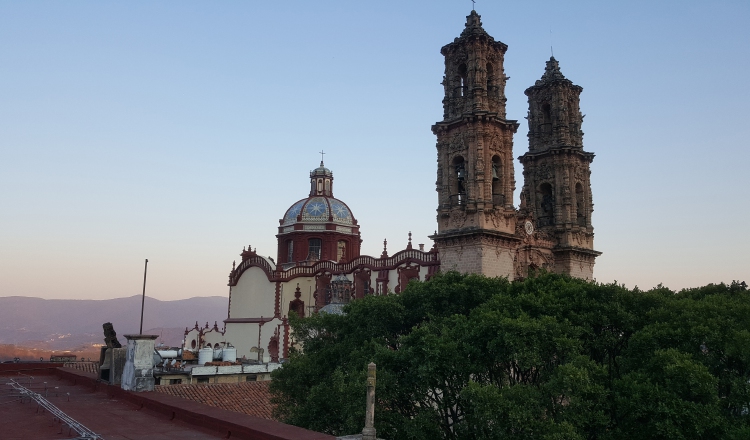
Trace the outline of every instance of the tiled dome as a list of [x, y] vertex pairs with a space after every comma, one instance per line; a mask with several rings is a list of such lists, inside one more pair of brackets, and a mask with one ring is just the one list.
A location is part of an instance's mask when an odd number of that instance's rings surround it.
[[282, 226], [288, 226], [296, 223], [301, 216], [301, 222], [328, 222], [331, 217], [333, 223], [343, 225], [353, 225], [353, 216], [348, 206], [342, 201], [332, 197], [322, 196], [312, 196], [294, 203], [284, 214]]

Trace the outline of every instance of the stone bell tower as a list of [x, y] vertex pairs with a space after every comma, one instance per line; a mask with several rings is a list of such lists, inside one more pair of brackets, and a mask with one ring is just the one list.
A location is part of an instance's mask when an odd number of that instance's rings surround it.
[[584, 116], [580, 112], [579, 101], [582, 87], [575, 85], [562, 74], [557, 60], [551, 56], [541, 79], [524, 91], [528, 98], [529, 151], [519, 158], [524, 168], [524, 181], [520, 214], [529, 213], [533, 218], [537, 230], [554, 239], [556, 245], [551, 249], [554, 256], [554, 271], [585, 279], [593, 279], [594, 259], [602, 253], [593, 250], [593, 227], [591, 221], [593, 206], [590, 181], [590, 164], [594, 158], [594, 154], [583, 150], [583, 133], [581, 129]]
[[519, 126], [516, 120], [506, 120], [505, 97], [505, 86], [507, 79], [503, 65], [507, 45], [495, 40], [482, 28], [480, 16], [472, 11], [460, 36], [442, 48], [441, 52], [445, 59], [443, 120], [433, 125], [432, 130], [437, 137], [437, 178], [438, 206], [437, 210], [438, 232], [432, 237], [439, 250], [442, 270], [455, 270], [492, 276], [513, 276], [513, 251], [519, 240], [514, 236], [516, 225], [516, 212], [512, 202], [515, 185], [512, 147], [514, 134]]

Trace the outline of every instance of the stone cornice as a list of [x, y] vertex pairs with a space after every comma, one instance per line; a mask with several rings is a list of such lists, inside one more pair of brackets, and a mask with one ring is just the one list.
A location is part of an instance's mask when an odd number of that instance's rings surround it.
[[443, 132], [466, 124], [480, 122], [493, 123], [505, 127], [509, 127], [515, 133], [520, 126], [517, 120], [502, 119], [498, 117], [498, 113], [493, 113], [478, 111], [477, 112], [465, 113], [462, 115], [451, 120], [439, 121], [432, 126], [433, 133], [437, 135], [439, 132]]

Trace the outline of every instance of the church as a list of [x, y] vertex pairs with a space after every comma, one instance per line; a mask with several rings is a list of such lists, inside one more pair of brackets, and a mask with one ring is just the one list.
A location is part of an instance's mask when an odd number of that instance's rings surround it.
[[232, 345], [238, 357], [263, 363], [276, 363], [288, 357], [291, 337], [288, 317], [291, 312], [303, 317], [317, 312], [340, 313], [344, 304], [367, 295], [399, 294], [411, 280], [425, 281], [439, 271], [455, 271], [520, 280], [538, 268], [592, 280], [595, 260], [600, 253], [594, 250], [591, 217], [594, 208], [590, 182], [590, 166], [595, 154], [583, 150], [582, 114], [578, 102], [583, 88], [565, 78], [555, 57], [550, 58], [540, 79], [524, 91], [528, 99], [528, 149], [518, 158], [524, 170], [520, 206], [514, 207], [513, 196], [515, 190], [513, 137], [521, 124], [506, 117], [504, 56], [508, 46], [490, 36], [482, 27], [480, 16], [472, 10], [460, 35], [440, 50], [445, 59], [443, 119], [431, 127], [437, 139], [437, 228], [431, 248], [413, 247], [410, 238], [407, 248], [389, 255], [385, 241], [382, 254], [376, 257], [361, 255], [360, 225], [347, 203], [334, 197], [334, 174], [323, 164], [310, 172], [309, 195], [291, 204], [279, 221], [276, 261], [259, 255], [254, 248], [243, 248], [240, 263], [233, 263], [228, 282], [230, 287], [228, 313], [221, 331], [217, 325], [186, 329], [183, 349], [191, 351]]

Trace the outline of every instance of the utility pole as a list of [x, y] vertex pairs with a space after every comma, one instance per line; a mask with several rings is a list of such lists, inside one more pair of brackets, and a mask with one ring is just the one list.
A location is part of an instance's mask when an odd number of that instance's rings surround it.
[[146, 281], [147, 271], [148, 259], [145, 259], [144, 276], [143, 287], [142, 302], [142, 306], [140, 324], [140, 329], [139, 334], [143, 334], [143, 316], [145, 301], [145, 295]]

